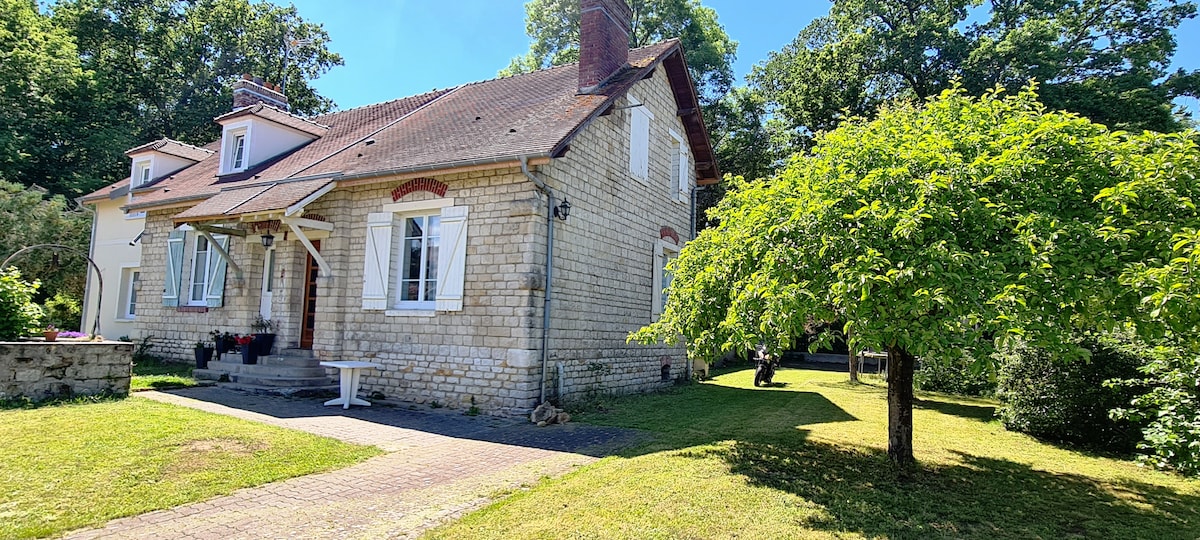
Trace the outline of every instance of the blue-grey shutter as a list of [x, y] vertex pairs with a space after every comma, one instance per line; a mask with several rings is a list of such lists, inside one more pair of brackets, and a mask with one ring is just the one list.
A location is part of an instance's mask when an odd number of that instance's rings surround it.
[[[208, 291], [206, 295], [206, 305], [210, 308], [221, 307], [223, 304], [223, 295], [225, 282], [227, 263], [226, 259], [220, 256], [215, 249], [210, 249], [208, 269], [209, 275], [209, 282]], [[214, 236], [213, 239], [229, 254], [230, 237], [226, 236]]]
[[163, 296], [163, 305], [170, 307], [179, 307], [179, 301], [185, 240], [186, 232], [176, 230], [169, 233], [168, 240], [164, 291]]

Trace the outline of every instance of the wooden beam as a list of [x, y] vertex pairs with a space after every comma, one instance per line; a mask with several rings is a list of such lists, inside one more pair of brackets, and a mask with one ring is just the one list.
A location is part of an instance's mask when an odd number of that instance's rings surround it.
[[335, 228], [332, 223], [305, 218], [291, 217], [281, 217], [281, 222], [285, 224], [331, 232]]
[[285, 222], [296, 236], [298, 240], [302, 243], [315, 262], [318, 263], [320, 275], [325, 276], [333, 276], [331, 268], [301, 229], [292, 222]]
[[244, 237], [248, 236], [245, 230], [231, 228], [219, 226], [194, 223], [189, 223], [195, 230], [215, 234], [219, 234], [231, 236]]
[[244, 279], [244, 273], [238, 264], [233, 261], [229, 254], [210, 234], [207, 226], [204, 230], [193, 225], [199, 235], [207, 239], [210, 245], [220, 258], [225, 260], [228, 266], [234, 271], [236, 279], [240, 282]]

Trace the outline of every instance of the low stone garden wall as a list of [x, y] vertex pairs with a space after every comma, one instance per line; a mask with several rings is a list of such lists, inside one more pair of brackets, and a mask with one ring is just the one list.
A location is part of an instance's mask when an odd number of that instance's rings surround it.
[[31, 341], [27, 342], [0, 342], [0, 399], [26, 398], [36, 401], [73, 396], [106, 394], [125, 395], [129, 394], [133, 348], [133, 343], [110, 341], [95, 342], [77, 341], [58, 341], [54, 342]]

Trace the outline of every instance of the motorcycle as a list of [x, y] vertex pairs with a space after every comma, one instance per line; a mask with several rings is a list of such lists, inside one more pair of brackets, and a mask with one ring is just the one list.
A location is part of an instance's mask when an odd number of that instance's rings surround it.
[[756, 365], [754, 379], [754, 386], [770, 386], [777, 367], [775, 359], [766, 351], [765, 347], [760, 346], [755, 350]]

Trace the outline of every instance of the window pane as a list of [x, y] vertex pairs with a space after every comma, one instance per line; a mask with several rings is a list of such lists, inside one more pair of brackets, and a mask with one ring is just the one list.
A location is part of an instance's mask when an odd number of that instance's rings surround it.
[[275, 262], [275, 249], [267, 250], [267, 257], [266, 274], [264, 277], [266, 284], [266, 292], [273, 292], [273, 278]]
[[127, 313], [132, 316], [136, 314], [137, 294], [136, 288], [140, 273], [138, 271], [134, 271], [130, 280], [128, 297], [129, 297]]
[[425, 277], [428, 279], [436, 279], [437, 271], [439, 248], [440, 239], [435, 238], [429, 238], [426, 256]]
[[420, 283], [418, 280], [404, 280], [401, 284], [401, 301], [419, 301]]
[[410, 218], [406, 219], [406, 238], [421, 238], [424, 236], [423, 231], [423, 222], [424, 218], [419, 217], [417, 218]]
[[430, 301], [436, 300], [436, 280], [427, 280], [425, 288], [425, 296], [423, 300]]
[[402, 279], [420, 279], [422, 247], [422, 240], [418, 239], [410, 239], [405, 242], [405, 255], [404, 263], [402, 267]]
[[428, 236], [431, 238], [440, 236], [440, 216], [436, 215], [432, 216], [428, 216]]

